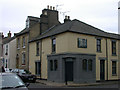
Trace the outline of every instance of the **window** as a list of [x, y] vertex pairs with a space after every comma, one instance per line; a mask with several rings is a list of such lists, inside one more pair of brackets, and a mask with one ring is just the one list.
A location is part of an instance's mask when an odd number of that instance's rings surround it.
[[116, 75], [116, 61], [112, 61], [112, 75]]
[[23, 43], [22, 41], [23, 44], [23, 48], [25, 48], [25, 37], [23, 37]]
[[116, 55], [116, 41], [112, 41], [112, 55]]
[[56, 39], [54, 39], [56, 38], [52, 39], [52, 52], [56, 52]]
[[53, 60], [50, 60], [50, 70], [53, 71]]
[[36, 61], [38, 62], [35, 62], [35, 71], [36, 75], [40, 75], [41, 71], [41, 65], [40, 61]]
[[92, 71], [92, 60], [88, 60], [88, 70], [91, 71]]
[[101, 39], [97, 39], [97, 52], [101, 52]]
[[93, 63], [91, 59], [89, 60], [84, 59], [82, 62], [82, 69], [85, 71], [92, 71], [92, 63]]
[[85, 58], [82, 62], [82, 67], [84, 71], [87, 71], [87, 60]]
[[8, 55], [8, 45], [6, 45], [6, 51], [5, 55]]
[[54, 60], [54, 70], [56, 71], [58, 67], [58, 61], [56, 60]]
[[22, 53], [22, 65], [25, 65], [25, 53]]
[[37, 42], [36, 45], [36, 55], [39, 56], [39, 42]]
[[87, 39], [82, 39], [78, 38], [78, 48], [87, 48]]
[[17, 41], [17, 48], [20, 49], [20, 38], [18, 38]]
[[50, 60], [50, 71], [57, 71], [58, 67], [58, 60]]

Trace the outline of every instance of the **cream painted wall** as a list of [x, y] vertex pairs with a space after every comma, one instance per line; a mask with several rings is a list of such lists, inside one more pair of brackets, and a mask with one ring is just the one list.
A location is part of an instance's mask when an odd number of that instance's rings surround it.
[[47, 55], [50, 54], [51, 54], [51, 46], [52, 48], [51, 43], [52, 43], [51, 38], [45, 38], [47, 39], [43, 39], [42, 42], [42, 55], [41, 64], [42, 62], [41, 69], [41, 73], [42, 71], [41, 76], [43, 79], [47, 79]]
[[40, 60], [40, 56], [36, 56], [36, 42], [33, 42], [29, 44], [29, 69], [31, 73], [35, 74], [35, 62], [36, 60]]
[[[100, 62], [99, 58], [101, 57], [106, 58], [106, 38], [101, 37], [101, 50], [102, 52], [100, 53], [96, 52], [96, 37], [94, 36], [79, 34], [77, 33], [68, 32], [54, 36], [56, 37], [56, 51], [57, 55], [59, 53], [69, 52], [68, 53], [72, 52], [70, 53], [79, 53], [92, 54], [96, 54], [96, 80], [100, 80]], [[42, 56], [41, 63], [42, 61], [41, 72], [42, 70], [41, 76], [43, 79], [47, 79], [47, 55], [51, 54], [51, 47], [52, 49], [51, 42], [52, 42], [50, 37], [48, 38], [42, 39]], [[108, 68], [109, 66], [108, 71], [109, 69], [108, 76], [109, 74], [108, 79], [110, 80], [119, 78], [118, 77], [118, 75], [116, 76], [112, 76], [112, 62], [111, 60], [113, 59], [118, 60], [118, 56], [112, 56], [111, 51], [112, 50], [111, 47], [111, 40], [113, 39], [107, 39], [108, 57]], [[36, 42], [32, 43], [30, 43], [30, 65], [33, 65], [30, 70], [31, 70], [33, 73], [35, 69], [34, 68], [35, 66], [33, 64], [34, 60], [39, 58], [35, 58], [36, 56], [35, 57], [36, 50], [35, 52]], [[77, 45], [77, 38], [87, 39], [87, 48], [78, 48]], [[107, 64], [105, 59], [105, 79], [107, 79], [107, 74], [106, 70], [107, 70], [106, 66]], [[118, 40], [117, 42], [117, 52], [118, 50]], [[117, 74], [118, 72], [118, 62], [117, 64]]]

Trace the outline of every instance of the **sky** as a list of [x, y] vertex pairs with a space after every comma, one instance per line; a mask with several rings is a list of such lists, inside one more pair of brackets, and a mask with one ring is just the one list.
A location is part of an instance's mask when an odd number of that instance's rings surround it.
[[43, 9], [47, 8], [47, 5], [56, 7], [57, 6], [58, 6], [57, 9], [59, 12], [59, 20], [62, 24], [65, 16], [66, 15], [70, 16], [70, 18], [71, 20], [76, 19], [91, 25], [107, 32], [114, 33], [118, 33], [118, 4], [119, 0], [0, 0], [0, 32], [4, 32], [2, 33], [6, 36], [9, 31], [11, 31], [12, 35], [19, 32], [25, 28], [27, 16], [41, 17], [40, 16], [41, 14]]

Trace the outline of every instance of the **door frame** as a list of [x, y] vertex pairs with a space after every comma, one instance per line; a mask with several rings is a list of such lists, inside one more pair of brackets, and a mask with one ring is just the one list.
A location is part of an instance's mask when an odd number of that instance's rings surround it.
[[105, 60], [100, 60], [100, 81], [104, 81], [105, 79]]

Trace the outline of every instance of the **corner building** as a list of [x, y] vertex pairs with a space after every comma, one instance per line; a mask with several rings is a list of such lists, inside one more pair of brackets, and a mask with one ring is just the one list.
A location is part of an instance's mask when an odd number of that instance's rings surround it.
[[[61, 82], [70, 81], [77, 83], [93, 83], [97, 81], [112, 80], [118, 80], [118, 63], [119, 61], [118, 56], [119, 50], [118, 45], [120, 41], [119, 36], [119, 35], [111, 33], [106, 32], [76, 19], [72, 20], [71, 21], [69, 16], [65, 16], [64, 23], [61, 24], [58, 20], [58, 11], [54, 10], [47, 8], [49, 9], [44, 9], [40, 18], [40, 35], [34, 38], [29, 41], [29, 70], [34, 74], [38, 75], [42, 79], [46, 79], [49, 81]], [[52, 16], [55, 15], [54, 17]]]

